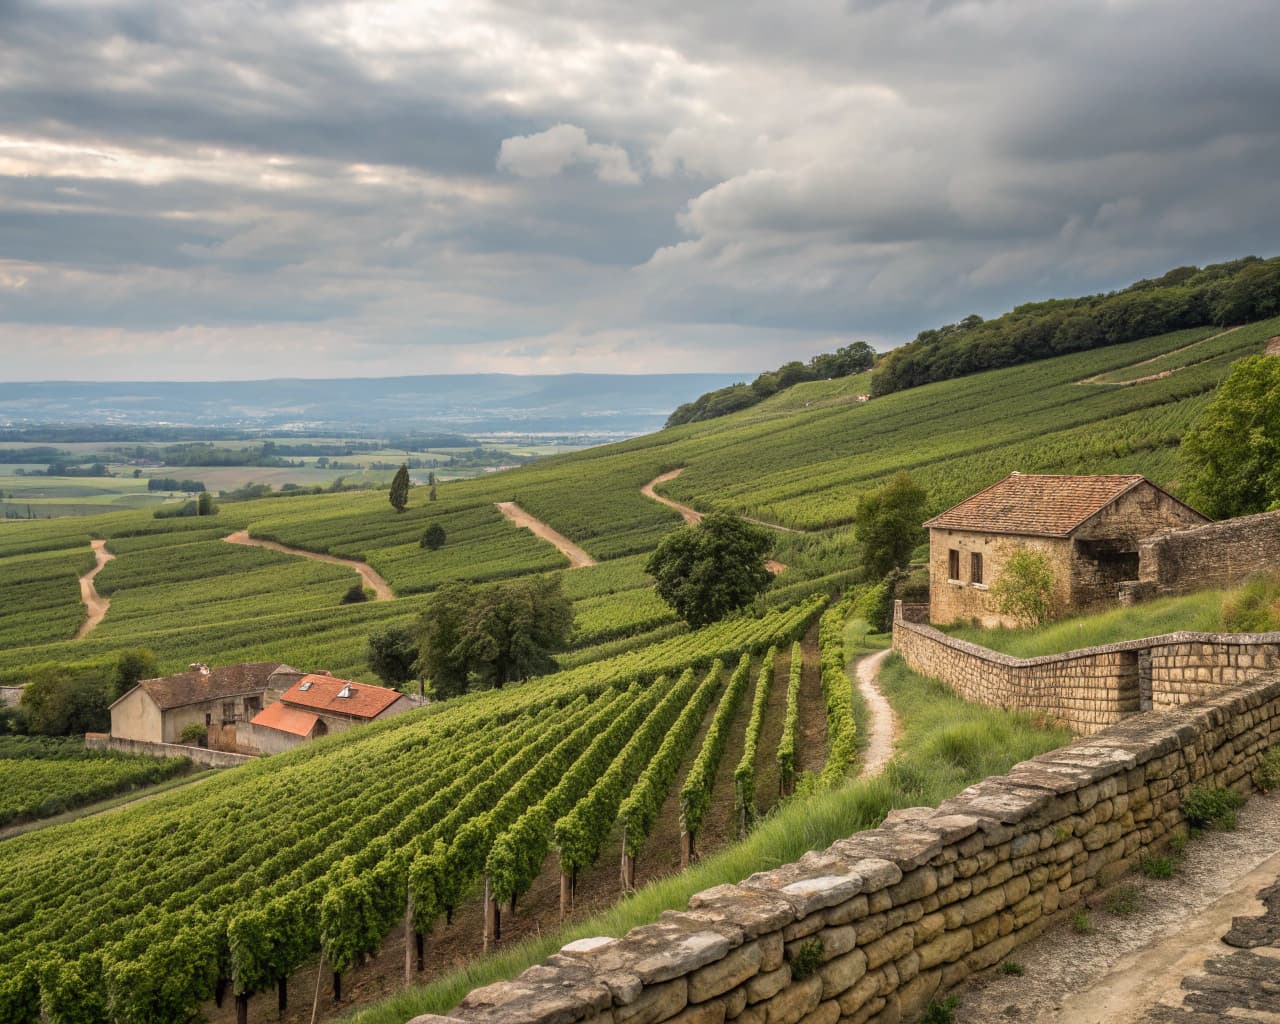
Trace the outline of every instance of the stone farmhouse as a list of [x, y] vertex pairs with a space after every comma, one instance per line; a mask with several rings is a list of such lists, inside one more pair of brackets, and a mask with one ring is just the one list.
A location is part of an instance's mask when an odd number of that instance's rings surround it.
[[198, 663], [191, 665], [189, 671], [165, 677], [142, 680], [110, 706], [112, 737], [154, 743], [179, 743], [184, 728], [194, 723], [206, 727], [209, 748], [237, 753], [241, 745], [237, 732], [270, 701], [302, 677], [303, 673], [287, 665], [271, 662], [256, 662], [214, 668]]
[[416, 702], [399, 692], [381, 687], [349, 681], [322, 674], [309, 674], [300, 678], [273, 703], [269, 704], [253, 717], [244, 733], [245, 742], [263, 753], [275, 753], [323, 735], [344, 731], [354, 726], [390, 717], [418, 706]]
[[241, 754], [274, 753], [307, 740], [415, 707], [417, 703], [394, 690], [338, 679], [326, 674], [306, 674], [288, 665], [269, 661], [217, 667], [194, 663], [187, 672], [141, 681], [111, 705], [111, 739], [130, 742], [178, 744], [187, 725], [197, 724], [206, 728], [209, 749]]
[[1140, 475], [1100, 475], [1088, 476], [1021, 474], [1016, 472], [925, 523], [930, 535], [930, 621], [940, 625], [971, 619], [986, 627], [1018, 624], [1011, 617], [1002, 615], [990, 588], [998, 581], [1010, 557], [1018, 550], [1031, 550], [1045, 555], [1053, 569], [1057, 609], [1066, 612], [1118, 601], [1123, 583], [1135, 587], [1140, 575], [1139, 542], [1156, 534], [1202, 526], [1210, 520]]

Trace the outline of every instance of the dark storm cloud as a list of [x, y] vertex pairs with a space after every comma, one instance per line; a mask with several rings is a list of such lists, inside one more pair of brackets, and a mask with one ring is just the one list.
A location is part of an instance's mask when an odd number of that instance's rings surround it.
[[793, 3], [665, 0], [475, 0], [446, 7], [386, 2], [0, 3], [0, 347], [16, 375], [49, 376], [68, 353], [113, 352], [100, 372], [129, 376], [119, 360], [165, 353], [190, 375], [215, 359], [270, 358], [281, 372], [305, 358], [311, 373], [437, 369], [760, 368], [861, 334], [886, 343], [973, 311], [988, 315], [1028, 299], [1115, 287], [1175, 266], [1279, 249], [1280, 67], [1272, 53], [1280, 11], [1270, 0], [1027, 3], [1023, 0], [797, 0]]

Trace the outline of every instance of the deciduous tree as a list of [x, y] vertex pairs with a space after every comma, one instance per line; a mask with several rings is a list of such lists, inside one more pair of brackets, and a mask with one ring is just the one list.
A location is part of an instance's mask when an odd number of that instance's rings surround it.
[[441, 524], [437, 523], [433, 523], [427, 529], [420, 540], [420, 546], [432, 550], [438, 550], [446, 543], [446, 532]]
[[855, 536], [863, 547], [863, 566], [869, 578], [880, 579], [893, 570], [907, 566], [912, 551], [924, 538], [923, 523], [927, 501], [927, 493], [914, 482], [908, 473], [900, 472], [881, 488], [864, 496], [856, 506]]
[[645, 571], [655, 578], [658, 595], [684, 620], [695, 627], [719, 620], [732, 611], [749, 603], [768, 586], [772, 577], [762, 562], [772, 547], [773, 539], [768, 531], [729, 513], [711, 513], [695, 525], [685, 527], [666, 536], [647, 562]]
[[414, 678], [416, 663], [419, 655], [418, 642], [412, 630], [406, 627], [389, 626], [369, 637], [367, 655], [370, 668], [387, 686], [398, 687]]

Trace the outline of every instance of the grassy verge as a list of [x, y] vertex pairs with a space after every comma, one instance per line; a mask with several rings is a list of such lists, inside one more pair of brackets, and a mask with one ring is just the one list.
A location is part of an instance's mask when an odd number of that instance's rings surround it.
[[1101, 613], [1066, 619], [1040, 627], [1023, 629], [985, 629], [969, 626], [946, 629], [950, 635], [1017, 657], [1029, 657], [1060, 653], [1080, 648], [1182, 631], [1223, 632], [1224, 592], [1215, 590], [1179, 597], [1165, 598], [1130, 607], [1117, 608]]
[[424, 986], [412, 989], [355, 1013], [350, 1020], [359, 1024], [399, 1024], [420, 1013], [447, 1013], [473, 988], [511, 977], [577, 938], [621, 934], [633, 927], [653, 921], [663, 910], [684, 907], [693, 893], [798, 859], [802, 854], [879, 823], [892, 808], [935, 804], [981, 778], [1006, 772], [1014, 763], [1068, 742], [1069, 732], [1046, 727], [1021, 714], [965, 703], [936, 682], [911, 673], [895, 656], [880, 673], [880, 684], [904, 725], [899, 751], [884, 774], [873, 780], [852, 780], [839, 789], [784, 803], [760, 822], [746, 839], [700, 862], [685, 873], [654, 882], [607, 911], [475, 961]]

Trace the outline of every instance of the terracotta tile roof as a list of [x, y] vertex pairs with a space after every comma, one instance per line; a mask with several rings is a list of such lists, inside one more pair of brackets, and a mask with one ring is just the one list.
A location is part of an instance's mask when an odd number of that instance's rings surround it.
[[265, 727], [303, 737], [310, 736], [320, 718], [316, 714], [288, 706], [280, 702], [269, 704], [250, 721], [252, 725]]
[[282, 676], [298, 673], [287, 665], [271, 662], [259, 662], [209, 668], [203, 667], [179, 674], [140, 681], [138, 685], [145, 691], [162, 711], [243, 693], [265, 690], [271, 683], [271, 676], [279, 671]]
[[1050, 475], [1014, 473], [925, 523], [925, 527], [1007, 534], [1029, 535], [1065, 538], [1094, 515], [1146, 479], [1140, 475]]
[[[360, 718], [373, 719], [403, 696], [398, 691], [323, 675], [310, 674], [305, 676], [283, 693], [280, 699], [283, 703], [324, 712], [332, 712]], [[338, 696], [349, 687], [349, 696]]]

